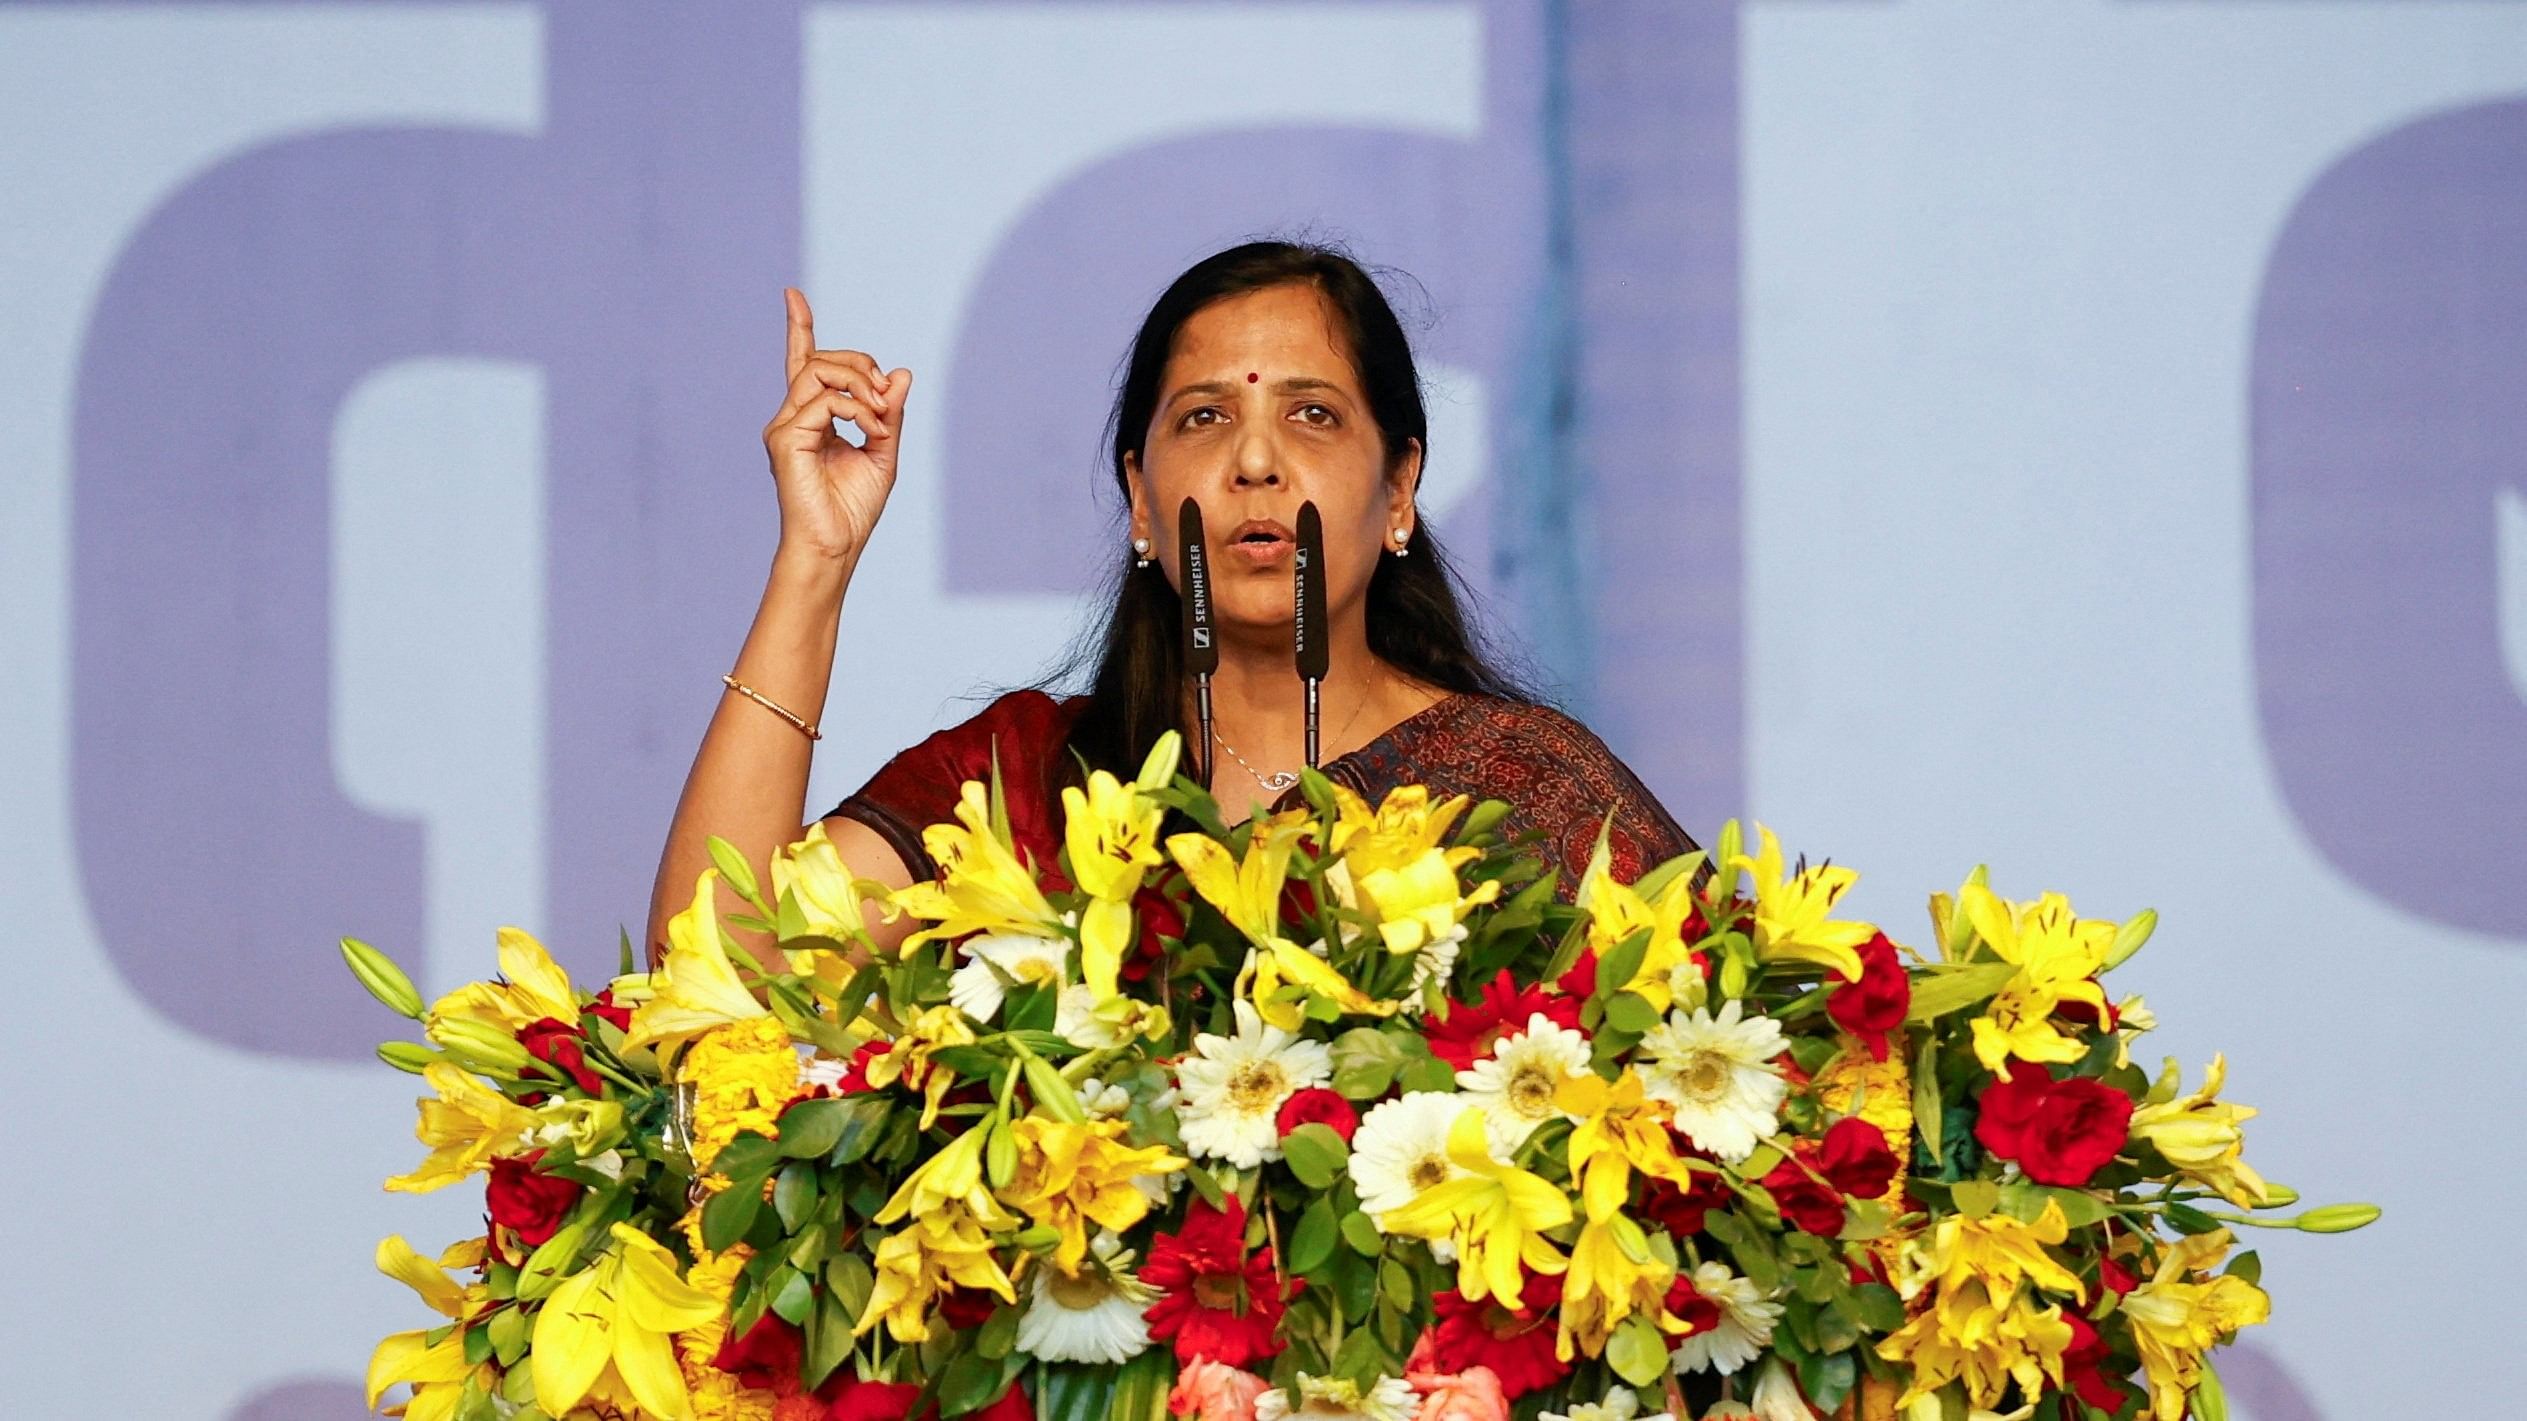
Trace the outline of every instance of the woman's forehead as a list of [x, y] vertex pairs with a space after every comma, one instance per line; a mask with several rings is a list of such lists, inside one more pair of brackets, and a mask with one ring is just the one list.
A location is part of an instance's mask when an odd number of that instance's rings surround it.
[[1310, 376], [1348, 386], [1353, 383], [1352, 363], [1329, 302], [1311, 286], [1283, 285], [1219, 300], [1195, 313], [1180, 330], [1169, 363], [1170, 382], [1216, 379], [1244, 382], [1249, 373], [1276, 379], [1292, 376]]

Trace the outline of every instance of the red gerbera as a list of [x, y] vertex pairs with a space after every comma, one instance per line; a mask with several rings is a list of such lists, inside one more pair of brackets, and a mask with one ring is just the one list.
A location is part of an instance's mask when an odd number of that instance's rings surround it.
[[1523, 1033], [1531, 1016], [1539, 1013], [1567, 1029], [1578, 1030], [1581, 1006], [1580, 998], [1548, 993], [1537, 987], [1517, 988], [1509, 972], [1503, 969], [1473, 1004], [1450, 1002], [1445, 1018], [1428, 1022], [1426, 1038], [1433, 1054], [1460, 1070], [1470, 1069], [1477, 1059], [1489, 1054], [1499, 1039]]
[[1145, 1310], [1153, 1338], [1170, 1342], [1182, 1363], [1204, 1357], [1241, 1369], [1281, 1351], [1277, 1331], [1287, 1299], [1269, 1252], [1248, 1253], [1245, 1246], [1246, 1215], [1243, 1203], [1231, 1194], [1225, 1210], [1214, 1209], [1198, 1197], [1190, 1203], [1185, 1223], [1175, 1235], [1157, 1234], [1140, 1276], [1165, 1294]]
[[1556, 1357], [1556, 1314], [1562, 1294], [1559, 1276], [1528, 1274], [1520, 1284], [1521, 1308], [1503, 1308], [1495, 1297], [1472, 1303], [1454, 1290], [1438, 1292], [1433, 1299], [1435, 1319], [1430, 1336], [1430, 1371], [1454, 1374], [1476, 1365], [1488, 1367], [1498, 1376], [1505, 1396], [1511, 1399], [1558, 1382], [1570, 1374], [1572, 1365]]

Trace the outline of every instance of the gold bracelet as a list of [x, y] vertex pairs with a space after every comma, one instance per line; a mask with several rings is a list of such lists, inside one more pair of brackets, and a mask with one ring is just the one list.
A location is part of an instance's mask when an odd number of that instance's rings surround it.
[[821, 740], [820, 730], [792, 712], [750, 687], [738, 681], [730, 674], [724, 674], [722, 680], [726, 686], [755, 701], [792, 724], [812, 741]]

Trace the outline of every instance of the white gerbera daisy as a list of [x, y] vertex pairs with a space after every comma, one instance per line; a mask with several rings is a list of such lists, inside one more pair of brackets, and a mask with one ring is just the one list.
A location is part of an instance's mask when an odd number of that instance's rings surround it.
[[1817, 1412], [1807, 1404], [1788, 1367], [1776, 1353], [1765, 1358], [1748, 1401], [1761, 1421], [1816, 1421]]
[[1729, 1000], [1715, 1017], [1706, 1009], [1674, 1013], [1642, 1038], [1640, 1073], [1646, 1095], [1671, 1107], [1675, 1128], [1726, 1163], [1736, 1163], [1752, 1152], [1761, 1137], [1775, 1131], [1787, 1087], [1774, 1061], [1786, 1047], [1777, 1022], [1761, 1015], [1741, 1020], [1742, 1002]]
[[1578, 1119], [1554, 1103], [1562, 1081], [1588, 1071], [1592, 1053], [1587, 1038], [1577, 1031], [1557, 1024], [1540, 1012], [1532, 1014], [1522, 1031], [1497, 1042], [1491, 1055], [1456, 1073], [1463, 1098], [1485, 1110], [1492, 1151], [1504, 1157], [1512, 1155], [1540, 1125], [1555, 1118]]
[[1408, 1015], [1420, 1012], [1425, 1006], [1423, 990], [1426, 984], [1435, 979], [1445, 984], [1454, 967], [1462, 945], [1470, 935], [1466, 925], [1461, 922], [1451, 926], [1446, 933], [1428, 939], [1416, 953], [1413, 972], [1403, 1012]]
[[981, 934], [960, 945], [967, 960], [952, 974], [949, 987], [949, 1002], [980, 1024], [992, 1021], [1004, 1005], [1009, 981], [1025, 984], [1059, 983], [1064, 974], [1069, 945], [1064, 941], [1027, 934]]
[[1355, 1383], [1341, 1378], [1312, 1376], [1303, 1372], [1298, 1374], [1299, 1406], [1292, 1408], [1287, 1391], [1276, 1387], [1262, 1392], [1255, 1401], [1255, 1421], [1409, 1421], [1418, 1407], [1419, 1394], [1405, 1379], [1383, 1376], [1364, 1391]]
[[1151, 1339], [1143, 1309], [1156, 1298], [1158, 1290], [1138, 1280], [1125, 1265], [1131, 1260], [1111, 1233], [1101, 1233], [1095, 1244], [1095, 1257], [1072, 1278], [1049, 1266], [1035, 1270], [1029, 1302], [1019, 1319], [1016, 1346], [1039, 1360], [1119, 1364], [1149, 1347]]
[[1331, 1077], [1330, 1055], [1325, 1045], [1264, 1024], [1250, 1002], [1233, 1003], [1239, 1031], [1232, 1037], [1203, 1032], [1195, 1038], [1194, 1051], [1177, 1066], [1181, 1135], [1189, 1154], [1221, 1159], [1240, 1169], [1281, 1158], [1276, 1117], [1281, 1106], [1295, 1091], [1322, 1085]]
[[1448, 1158], [1447, 1142], [1450, 1126], [1464, 1109], [1473, 1108], [1465, 1096], [1451, 1092], [1414, 1091], [1372, 1107], [1363, 1117], [1351, 1143], [1348, 1171], [1359, 1195], [1362, 1210], [1373, 1218], [1404, 1206], [1424, 1190], [1467, 1173]]
[[[1640, 1404], [1634, 1391], [1623, 1386], [1610, 1389], [1602, 1401], [1573, 1403], [1567, 1412], [1546, 1411], [1539, 1413], [1540, 1421], [1634, 1421], [1639, 1415]], [[1671, 1413], [1662, 1411], [1645, 1417], [1639, 1417], [1639, 1421], [1674, 1421]]]
[[1711, 1329], [1686, 1336], [1671, 1353], [1672, 1369], [1678, 1374], [1707, 1369], [1727, 1376], [1755, 1359], [1769, 1343], [1784, 1305], [1765, 1300], [1755, 1284], [1716, 1261], [1706, 1261], [1695, 1268], [1689, 1278], [1696, 1292], [1718, 1306], [1719, 1320]]

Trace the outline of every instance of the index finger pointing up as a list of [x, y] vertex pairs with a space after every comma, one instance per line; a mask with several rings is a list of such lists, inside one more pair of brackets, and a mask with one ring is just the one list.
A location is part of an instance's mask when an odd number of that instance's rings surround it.
[[787, 314], [787, 347], [786, 378], [794, 383], [814, 348], [811, 309], [803, 293], [794, 288], [784, 287]]

